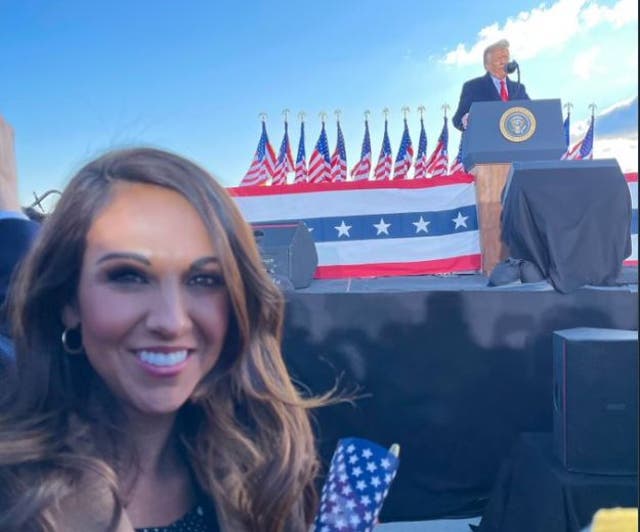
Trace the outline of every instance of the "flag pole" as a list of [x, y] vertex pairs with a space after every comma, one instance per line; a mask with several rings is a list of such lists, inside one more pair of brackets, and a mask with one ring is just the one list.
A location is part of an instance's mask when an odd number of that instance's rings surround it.
[[595, 112], [596, 108], [597, 110], [597, 105], [594, 103], [590, 103], [588, 107], [591, 111], [591, 116], [593, 119]]
[[417, 109], [420, 116], [421, 121], [423, 118], [424, 113], [426, 110], [425, 106], [421, 105], [417, 107]]
[[450, 106], [446, 103], [442, 105], [441, 108], [442, 109], [444, 114], [444, 118], [447, 118], [447, 112], [450, 108]]
[[287, 122], [288, 120], [288, 115], [290, 112], [291, 111], [287, 108], [285, 108], [284, 110], [283, 108], [282, 114], [284, 117], [284, 121]]
[[390, 113], [389, 109], [386, 107], [382, 110], [385, 120], [386, 121], [387, 121], [389, 113]]
[[369, 110], [366, 110], [365, 109], [364, 114], [365, 121], [368, 121], [368, 118], [371, 113]]
[[304, 117], [305, 119], [306, 113], [304, 111], [300, 111], [297, 115], [300, 121], [300, 122], [304, 122]]
[[323, 111], [322, 110], [319, 114], [321, 121], [324, 125], [325, 120], [326, 122], [327, 113]]
[[404, 120], [406, 120], [408, 115], [410, 111], [410, 108], [407, 106], [405, 106], [401, 108], [401, 110], [403, 114]]
[[572, 103], [570, 102], [566, 102], [563, 107], [566, 109], [567, 113], [567, 115], [570, 115], [571, 113], [571, 109], [574, 107]]

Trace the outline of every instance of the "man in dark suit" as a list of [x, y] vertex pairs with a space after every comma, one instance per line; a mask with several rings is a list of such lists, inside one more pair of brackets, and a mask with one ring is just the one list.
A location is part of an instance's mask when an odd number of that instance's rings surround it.
[[491, 101], [530, 100], [524, 85], [512, 81], [508, 78], [505, 68], [509, 62], [510, 58], [508, 41], [503, 39], [487, 47], [484, 52], [484, 64], [486, 71], [486, 75], [467, 81], [463, 86], [458, 107], [452, 121], [456, 128], [463, 131], [467, 128], [469, 111], [472, 103], [479, 101]]

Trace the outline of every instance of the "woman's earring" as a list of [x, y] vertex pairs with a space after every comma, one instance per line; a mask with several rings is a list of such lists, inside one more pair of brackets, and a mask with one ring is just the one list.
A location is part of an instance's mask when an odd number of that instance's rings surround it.
[[61, 339], [64, 350], [69, 354], [73, 354], [73, 355], [82, 353], [84, 349], [82, 343], [82, 336], [80, 326], [74, 328], [65, 328], [62, 334]]

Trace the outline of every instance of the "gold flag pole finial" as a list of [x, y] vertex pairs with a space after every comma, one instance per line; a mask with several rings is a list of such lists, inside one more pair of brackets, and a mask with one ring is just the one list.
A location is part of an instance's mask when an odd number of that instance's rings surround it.
[[282, 114], [284, 117], [284, 121], [287, 122], [288, 120], [288, 116], [290, 112], [291, 111], [287, 108], [285, 108], [284, 110], [283, 108]]
[[441, 108], [442, 109], [444, 114], [444, 118], [448, 117], [447, 116], [447, 111], [450, 110], [450, 106], [446, 103], [442, 105]]
[[265, 122], [267, 118], [267, 113], [263, 112], [262, 112], [258, 114], [258, 116], [262, 122]]
[[386, 106], [382, 111], [386, 122], [387, 118], [388, 120], [388, 116], [390, 112], [388, 108]]
[[592, 116], [594, 116], [595, 112], [597, 108], [597, 105], [594, 103], [590, 103], [588, 107], [591, 111]]
[[368, 118], [370, 114], [371, 114], [369, 110], [365, 110], [364, 113], [365, 122], [366, 121], [368, 121]]
[[298, 114], [298, 117], [301, 122], [304, 122], [304, 117], [305, 119], [306, 113], [304, 111], [300, 111]]
[[406, 120], [408, 115], [410, 111], [410, 108], [407, 106], [403, 106], [401, 109], [401, 110], [403, 114], [404, 120]]
[[574, 107], [572, 103], [570, 102], [566, 102], [563, 107], [566, 109], [568, 115], [569, 114], [571, 113], [571, 109]]
[[419, 113], [420, 117], [420, 119], [423, 119], [423, 116], [426, 110], [425, 106], [421, 105], [417, 108], [417, 109]]
[[341, 121], [340, 120], [341, 113], [342, 113], [340, 109], [336, 109], [335, 111], [334, 109], [334, 114], [336, 117], [337, 122]]
[[319, 116], [322, 122], [324, 123], [326, 119], [327, 115], [327, 113], [323, 111], [322, 110], [319, 114]]
[[394, 456], [399, 457], [400, 449], [400, 445], [396, 443], [393, 443], [389, 449], [389, 452], [394, 455]]

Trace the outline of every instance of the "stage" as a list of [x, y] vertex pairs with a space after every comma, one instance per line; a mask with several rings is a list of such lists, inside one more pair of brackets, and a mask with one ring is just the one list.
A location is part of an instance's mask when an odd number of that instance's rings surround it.
[[410, 521], [482, 514], [500, 465], [521, 432], [550, 432], [552, 428], [552, 331], [580, 326], [638, 330], [638, 300], [637, 267], [626, 267], [614, 287], [584, 287], [566, 295], [558, 292], [547, 282], [487, 287], [487, 278], [477, 274], [328, 280], [315, 280], [308, 288], [286, 292], [287, 303], [283, 347], [286, 362], [295, 379], [316, 394], [329, 390], [338, 381], [341, 389], [361, 397], [353, 403], [329, 407], [316, 411], [316, 427], [324, 462], [328, 463], [338, 438], [352, 436], [368, 438], [384, 445], [401, 444], [400, 468], [382, 512], [381, 521]]

